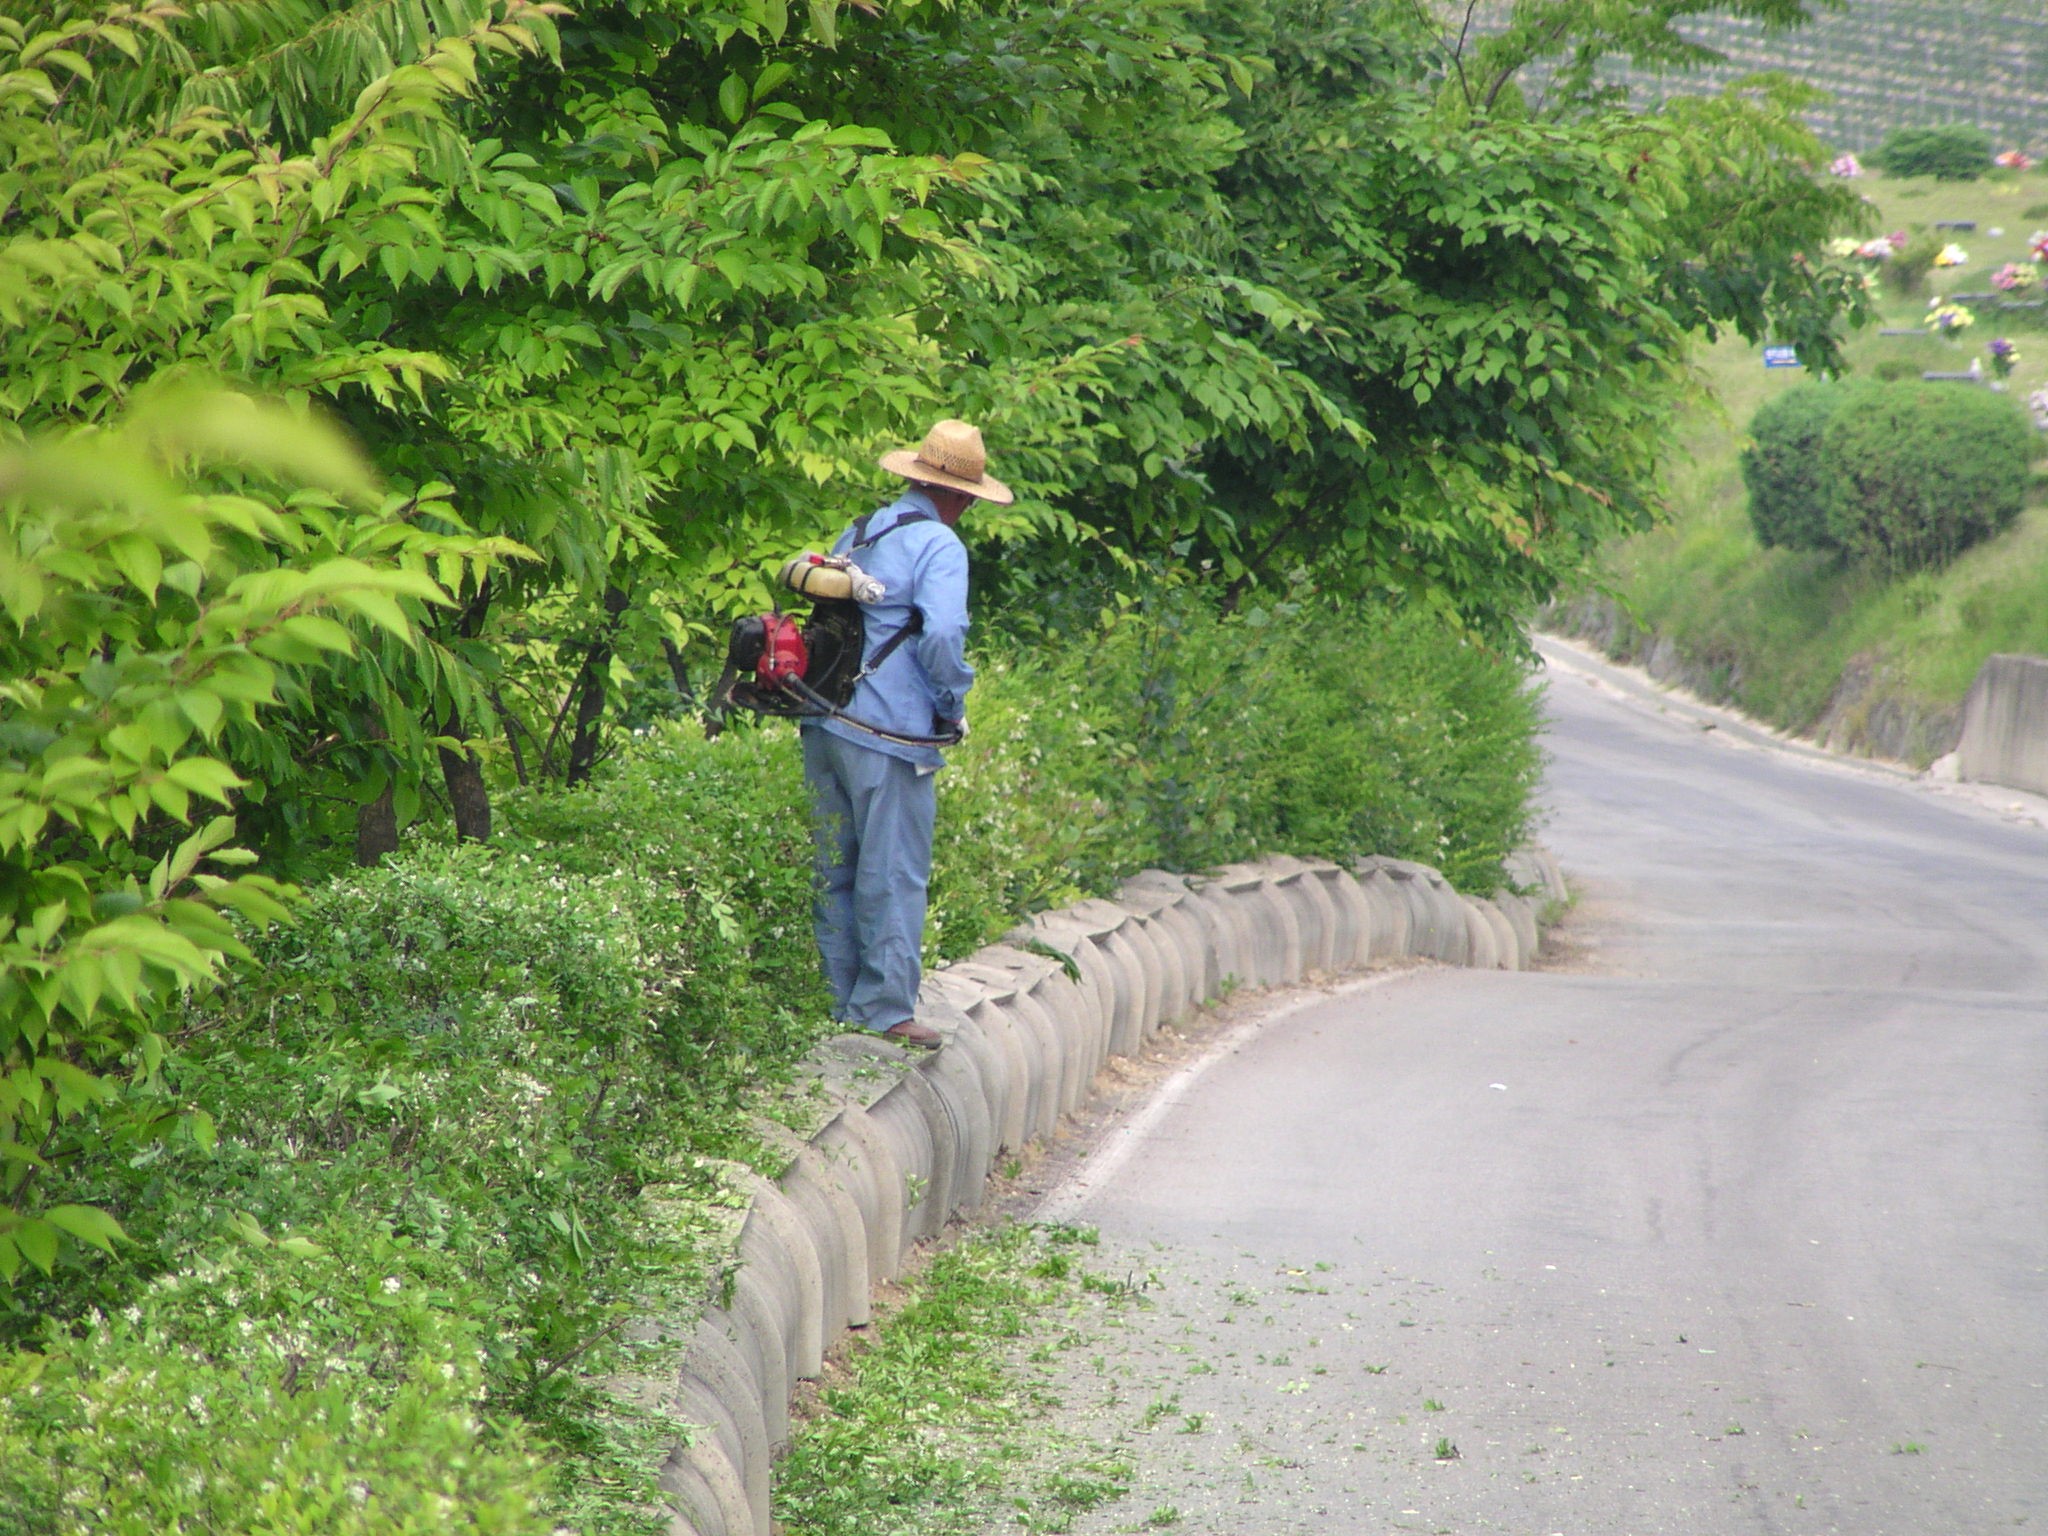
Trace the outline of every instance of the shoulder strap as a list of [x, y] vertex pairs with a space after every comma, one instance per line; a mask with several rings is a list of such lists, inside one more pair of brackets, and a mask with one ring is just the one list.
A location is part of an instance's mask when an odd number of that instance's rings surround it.
[[[855, 679], [856, 684], [863, 678], [873, 675], [900, 646], [923, 629], [923, 612], [913, 605], [908, 620], [877, 647]], [[852, 528], [853, 538], [848, 547], [850, 552], [870, 547], [898, 529], [914, 523], [936, 521], [933, 514], [915, 509], [870, 538], [866, 531], [876, 513], [871, 512], [858, 519]]]
[[932, 514], [915, 510], [898, 519], [888, 527], [871, 537], [867, 535], [867, 530], [876, 512], [864, 513], [852, 527], [853, 538], [849, 546], [849, 551], [870, 547], [896, 530], [911, 524], [936, 520]]

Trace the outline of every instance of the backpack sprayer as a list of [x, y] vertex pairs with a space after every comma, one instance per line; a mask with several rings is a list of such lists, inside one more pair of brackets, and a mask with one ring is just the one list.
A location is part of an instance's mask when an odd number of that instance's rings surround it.
[[[904, 643], [922, 630], [922, 613], [913, 608], [910, 618], [867, 656], [865, 608], [886, 598], [886, 586], [855, 564], [850, 555], [830, 556], [807, 552], [788, 560], [777, 573], [776, 583], [812, 600], [811, 616], [803, 624], [778, 609], [736, 619], [729, 636], [725, 669], [713, 690], [707, 711], [706, 734], [717, 735], [730, 708], [741, 707], [760, 714], [802, 719], [834, 719], [886, 741], [915, 746], [950, 746], [959, 740], [958, 733], [923, 736], [891, 731], [848, 713], [859, 683], [874, 673]], [[871, 538], [865, 536], [867, 517], [856, 524], [852, 550], [864, 549], [904, 524], [925, 519], [910, 515]]]

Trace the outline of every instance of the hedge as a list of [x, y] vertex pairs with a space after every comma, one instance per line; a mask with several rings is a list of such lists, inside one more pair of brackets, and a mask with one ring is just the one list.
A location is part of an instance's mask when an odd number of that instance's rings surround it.
[[1954, 123], [1940, 126], [1898, 128], [1889, 133], [1871, 158], [1874, 164], [1887, 175], [1895, 177], [1931, 176], [1939, 180], [1966, 181], [1981, 179], [1992, 167], [1993, 145], [1988, 132], [1970, 125]]
[[1819, 450], [1821, 436], [1846, 394], [1838, 383], [1804, 383], [1767, 401], [1756, 411], [1749, 428], [1749, 441], [1740, 454], [1740, 469], [1748, 494], [1749, 517], [1759, 543], [1767, 548], [1814, 549], [1831, 547], [1824, 511], [1827, 475]]
[[[161, 1078], [164, 1110], [203, 1104], [218, 1123], [217, 1145], [184, 1133], [61, 1170], [65, 1197], [113, 1211], [133, 1239], [111, 1260], [67, 1254], [51, 1279], [24, 1281], [0, 1322], [0, 1529], [38, 1536], [270, 1527], [382, 1536], [460, 1528], [494, 1536], [665, 1530], [652, 1475], [676, 1426], [622, 1406], [592, 1385], [606, 1372], [650, 1369], [664, 1342], [633, 1342], [631, 1318], [686, 1311], [702, 1296], [735, 1162], [781, 1171], [749, 1126], [762, 1089], [830, 1027], [808, 932], [808, 826], [792, 729], [739, 727], [713, 742], [682, 721], [652, 726], [583, 793], [507, 796], [495, 845], [426, 845], [315, 890], [299, 923], [260, 937], [257, 969], [184, 1017]], [[1370, 850], [1431, 860], [1484, 888], [1529, 827], [1537, 710], [1519, 659], [1471, 648], [1418, 614], [1346, 613], [1311, 598], [1226, 619], [1174, 592], [1114, 611], [1073, 645], [982, 654], [972, 736], [944, 773], [928, 959], [968, 953], [1030, 909], [1101, 891], [1146, 863], [1197, 866], [1279, 848], [1341, 856]], [[671, 1219], [650, 1223], [645, 1198], [658, 1193]]]
[[2020, 405], [2009, 396], [1954, 384], [1904, 380], [1860, 385], [1844, 391], [1840, 407], [1821, 433], [1818, 450], [1826, 487], [1824, 513], [1828, 542], [1855, 559], [1892, 574], [1941, 564], [2012, 523], [2026, 503], [2035, 438]]

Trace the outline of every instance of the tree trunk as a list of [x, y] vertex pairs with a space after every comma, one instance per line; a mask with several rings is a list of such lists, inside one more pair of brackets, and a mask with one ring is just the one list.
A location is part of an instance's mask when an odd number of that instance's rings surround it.
[[[467, 747], [455, 751], [444, 747], [437, 749], [459, 841], [488, 842], [491, 833], [492, 817], [489, 793], [476, 752]], [[490, 581], [483, 581], [457, 621], [457, 633], [465, 639], [473, 639], [481, 632], [494, 595]], [[445, 737], [460, 740], [465, 738], [464, 724], [459, 709], [452, 703], [438, 733]]]
[[399, 831], [395, 814], [394, 787], [389, 784], [377, 799], [358, 808], [355, 855], [358, 866], [369, 867], [378, 864], [385, 855], [396, 851], [399, 844]]
[[693, 712], [700, 712], [700, 702], [691, 683], [681, 650], [665, 635], [661, 642], [665, 658], [671, 672], [673, 684], [685, 707]]
[[[475, 753], [467, 748], [458, 751], [443, 747], [438, 749], [441, 765], [459, 840], [487, 842], [491, 834], [492, 816], [488, 788]], [[457, 739], [462, 736], [462, 722], [459, 714], [451, 708], [439, 734]]]
[[613, 655], [613, 639], [629, 603], [626, 593], [615, 587], [607, 587], [603, 599], [607, 617], [601, 636], [590, 647], [579, 675], [575, 723], [565, 780], [570, 785], [586, 782], [597, 759], [603, 713], [605, 683]]

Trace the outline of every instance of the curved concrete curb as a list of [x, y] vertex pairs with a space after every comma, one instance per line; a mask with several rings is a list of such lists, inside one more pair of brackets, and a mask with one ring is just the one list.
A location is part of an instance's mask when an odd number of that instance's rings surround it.
[[694, 1426], [659, 1471], [678, 1536], [769, 1536], [769, 1466], [788, 1435], [788, 1401], [799, 1380], [818, 1376], [825, 1352], [844, 1329], [867, 1323], [872, 1286], [897, 1275], [908, 1247], [977, 1207], [999, 1158], [1048, 1133], [1083, 1100], [1110, 1055], [1134, 1053], [1152, 1033], [1238, 986], [1272, 987], [1405, 956], [1520, 971], [1536, 958], [1543, 918], [1568, 895], [1555, 859], [1531, 849], [1509, 861], [1517, 890], [1484, 899], [1462, 896], [1432, 867], [1372, 857], [1353, 867], [1276, 856], [1191, 878], [1149, 870], [1127, 881], [1116, 897], [1032, 917], [998, 944], [927, 976], [919, 1016], [947, 1037], [944, 1050], [916, 1057], [871, 1035], [838, 1036], [802, 1065], [800, 1090], [822, 1123], [808, 1139], [767, 1120], [757, 1127], [765, 1143], [789, 1155], [776, 1181], [736, 1169], [735, 1182], [750, 1198], [719, 1293], [694, 1325], [675, 1378], [611, 1381], [610, 1389]]

